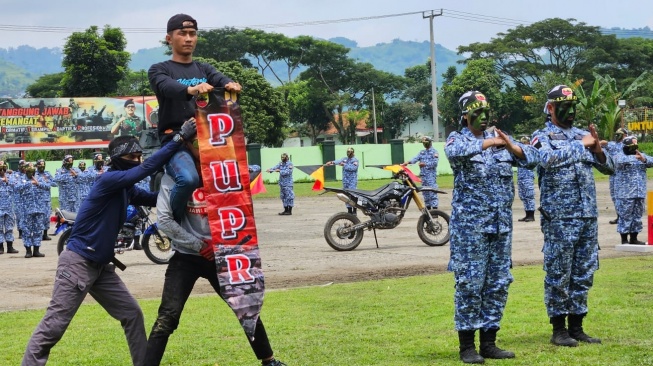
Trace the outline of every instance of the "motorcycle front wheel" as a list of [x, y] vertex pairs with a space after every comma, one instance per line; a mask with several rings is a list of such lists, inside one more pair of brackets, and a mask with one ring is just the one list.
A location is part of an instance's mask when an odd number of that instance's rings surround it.
[[58, 255], [60, 255], [62, 251], [66, 250], [66, 245], [71, 233], [72, 229], [73, 228], [69, 228], [62, 232], [61, 234], [58, 241], [57, 245], [57, 249]]
[[170, 239], [166, 236], [162, 234], [156, 229], [153, 234], [144, 234], [141, 243], [143, 250], [148, 258], [153, 262], [157, 264], [167, 264], [172, 254], [172, 249]]
[[344, 234], [342, 231], [347, 228], [360, 223], [360, 221], [355, 215], [343, 212], [334, 215], [328, 219], [324, 229], [324, 236], [329, 246], [338, 251], [350, 251], [356, 248], [361, 243], [363, 236], [363, 229], [358, 230]]
[[417, 225], [417, 231], [420, 238], [424, 243], [430, 246], [443, 246], [448, 242], [450, 237], [449, 228], [449, 215], [442, 211], [433, 209], [429, 211], [432, 218], [432, 221], [427, 214], [423, 214], [419, 219]]

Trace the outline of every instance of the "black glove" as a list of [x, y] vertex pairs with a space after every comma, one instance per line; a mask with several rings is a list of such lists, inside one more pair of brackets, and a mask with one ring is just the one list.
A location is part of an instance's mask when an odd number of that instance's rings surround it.
[[185, 121], [181, 127], [180, 134], [184, 141], [190, 141], [194, 138], [197, 133], [197, 129], [195, 117], [191, 117], [191, 118]]

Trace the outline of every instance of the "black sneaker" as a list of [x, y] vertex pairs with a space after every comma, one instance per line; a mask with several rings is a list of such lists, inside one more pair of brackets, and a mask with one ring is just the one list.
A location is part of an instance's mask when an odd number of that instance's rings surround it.
[[275, 359], [266, 363], [262, 363], [263, 366], [287, 366], [286, 364], [278, 360]]

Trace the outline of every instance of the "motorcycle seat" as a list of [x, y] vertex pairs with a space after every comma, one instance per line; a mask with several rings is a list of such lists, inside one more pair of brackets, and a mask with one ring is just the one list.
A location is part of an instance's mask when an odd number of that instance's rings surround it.
[[385, 192], [389, 189], [394, 189], [394, 184], [388, 184], [386, 185], [381, 187], [375, 190], [369, 191], [369, 190], [347, 189], [347, 191], [353, 192], [362, 196], [364, 196], [368, 198], [373, 198]]

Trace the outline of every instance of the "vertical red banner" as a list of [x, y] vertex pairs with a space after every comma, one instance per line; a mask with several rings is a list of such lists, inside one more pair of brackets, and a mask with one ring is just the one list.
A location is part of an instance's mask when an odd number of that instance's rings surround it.
[[234, 312], [248, 336], [253, 339], [256, 323], [262, 307], [264, 295], [264, 279], [258, 247], [258, 241], [254, 217], [246, 150], [240, 107], [227, 95], [229, 102], [219, 94], [211, 93], [208, 97], [208, 102], [198, 106], [196, 114], [202, 179], [206, 196], [208, 216], [214, 248], [221, 296]]

